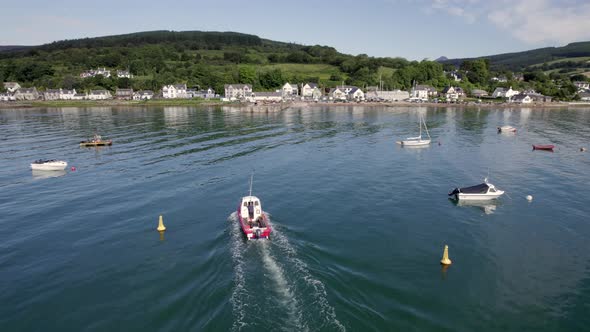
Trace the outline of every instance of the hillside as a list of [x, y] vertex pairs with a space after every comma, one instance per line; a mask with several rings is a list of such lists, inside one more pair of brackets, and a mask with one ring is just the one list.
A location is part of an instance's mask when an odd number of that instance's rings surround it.
[[[266, 40], [257, 36], [233, 32], [171, 31], [153, 31], [121, 35], [60, 41], [28, 48], [7, 48], [0, 52], [0, 81], [16, 81], [41, 88], [75, 88], [79, 89], [128, 87], [158, 90], [165, 84], [184, 83], [191, 87], [212, 87], [221, 92], [225, 83], [249, 83], [259, 90], [274, 90], [286, 81], [299, 82], [308, 81], [317, 82], [328, 88], [344, 82], [361, 86], [376, 85], [380, 68], [388, 68], [390, 72], [409, 64], [404, 58], [373, 58], [365, 55], [353, 56], [340, 53], [334, 48], [326, 46], [307, 46]], [[134, 75], [134, 79], [105, 79], [101, 77], [81, 79], [80, 72], [99, 67], [105, 67], [110, 70], [127, 69]]]
[[[441, 61], [444, 64], [452, 64], [458, 67], [464, 60], [488, 59], [492, 70], [500, 70], [523, 71], [533, 66], [538, 66], [558, 60], [574, 59], [582, 57], [590, 57], [590, 42], [575, 42], [562, 47], [548, 47], [521, 52], [509, 53], [474, 58], [452, 59]], [[557, 69], [562, 67], [557, 66], [551, 69]]]

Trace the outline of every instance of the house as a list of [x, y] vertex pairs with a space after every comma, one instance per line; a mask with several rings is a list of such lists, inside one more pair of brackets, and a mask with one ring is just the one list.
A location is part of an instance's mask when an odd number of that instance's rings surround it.
[[14, 101], [16, 100], [14, 96], [12, 94], [6, 93], [0, 93], [0, 101]]
[[458, 82], [462, 81], [463, 77], [462, 74], [457, 71], [452, 71], [448, 73], [448, 77], [451, 79], [452, 79], [457, 82]]
[[365, 94], [365, 98], [368, 100], [377, 101], [401, 101], [410, 98], [409, 92], [400, 90], [391, 91], [384, 91], [376, 90], [370, 91]]
[[582, 92], [577, 95], [579, 96], [581, 101], [585, 101], [590, 102], [590, 92]]
[[129, 71], [125, 70], [117, 70], [117, 77], [120, 78], [133, 78], [133, 76]]
[[168, 85], [163, 87], [162, 92], [162, 97], [166, 99], [185, 98], [189, 98], [187, 90], [186, 84], [178, 84], [174, 85]]
[[494, 82], [504, 83], [508, 81], [506, 76], [495, 76], [490, 79], [493, 83]]
[[412, 89], [410, 93], [410, 97], [414, 98], [418, 98], [424, 100], [426, 100], [430, 98], [435, 97], [439, 94], [438, 93], [434, 87], [427, 85], [415, 85]]
[[443, 96], [448, 100], [456, 101], [465, 97], [465, 94], [462, 88], [458, 87], [449, 86], [449, 87], [444, 88], [441, 94]]
[[21, 86], [16, 82], [4, 82], [3, 85], [7, 92], [11, 94], [14, 94]]
[[76, 94], [76, 90], [74, 89], [70, 90], [66, 89], [60, 89], [60, 94], [59, 99], [62, 100], [72, 100]]
[[35, 87], [31, 88], [20, 88], [15, 91], [14, 96], [16, 100], [35, 100], [39, 99], [39, 94]]
[[237, 100], [245, 98], [247, 96], [251, 96], [252, 92], [252, 86], [248, 84], [226, 84], [225, 86], [224, 84], [225, 92], [225, 97], [229, 100]]
[[95, 70], [91, 70], [83, 72], [80, 75], [81, 78], [96, 77], [94, 76], [100, 75], [106, 78], [110, 77], [111, 75], [110, 70], [106, 70], [106, 68], [102, 67], [104, 68], [98, 68]]
[[486, 97], [489, 96], [488, 92], [484, 90], [478, 89], [474, 89], [471, 91], [471, 95], [476, 98]]
[[202, 92], [203, 98], [208, 99], [214, 98], [218, 97], [215, 92], [215, 90], [210, 87], [206, 90], [202, 90]]
[[150, 90], [143, 90], [141, 91], [135, 92], [133, 95], [133, 100], [150, 100], [153, 98], [154, 94], [154, 92]]
[[574, 81], [573, 83], [578, 89], [582, 90], [586, 90], [590, 89], [590, 82], [582, 81]]
[[338, 88], [331, 88], [328, 94], [330, 100], [339, 101], [345, 101], [347, 98], [347, 94], [344, 89]]
[[88, 99], [88, 95], [85, 93], [77, 93], [73, 95], [71, 99], [74, 100], [83, 100]]
[[318, 84], [314, 83], [307, 83], [303, 85], [301, 93], [301, 96], [305, 98], [313, 98], [313, 93], [315, 89], [318, 89], [319, 90]]
[[363, 91], [359, 88], [355, 88], [351, 90], [350, 90], [347, 95], [349, 100], [354, 101], [360, 102], [365, 100], [365, 96]]
[[283, 101], [283, 93], [285, 92], [252, 92], [250, 96], [249, 100], [253, 102], [279, 102]]
[[115, 97], [116, 99], [125, 100], [132, 100], [134, 94], [133, 89], [116, 89]]
[[43, 92], [43, 96], [44, 100], [59, 100], [60, 98], [61, 89], [47, 89], [47, 90]]
[[512, 87], [509, 87], [509, 89], [499, 87], [497, 88], [496, 88], [492, 94], [492, 98], [508, 98], [508, 99], [515, 95], [519, 94], [519, 91], [515, 90], [512, 90]]
[[87, 99], [92, 100], [99, 100], [112, 99], [112, 95], [111, 95], [110, 91], [106, 90], [91, 90], [87, 97]]
[[510, 97], [509, 100], [510, 103], [529, 104], [533, 102], [533, 99], [527, 94], [518, 94]]
[[285, 83], [282, 88], [281, 90], [284, 97], [290, 96], [294, 96], [298, 95], [298, 86], [295, 84]]

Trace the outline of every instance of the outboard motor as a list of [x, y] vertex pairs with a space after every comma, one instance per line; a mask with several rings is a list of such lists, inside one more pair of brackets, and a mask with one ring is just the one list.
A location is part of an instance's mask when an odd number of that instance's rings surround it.
[[257, 229], [255, 233], [256, 234], [256, 238], [260, 238], [261, 234], [261, 230], [259, 229]]
[[459, 188], [455, 188], [455, 189], [451, 191], [448, 195], [448, 196], [452, 196], [457, 194], [461, 192], [460, 191]]

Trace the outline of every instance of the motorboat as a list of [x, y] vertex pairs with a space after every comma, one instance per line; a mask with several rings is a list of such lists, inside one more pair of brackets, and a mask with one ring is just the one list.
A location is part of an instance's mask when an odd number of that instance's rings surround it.
[[95, 133], [92, 139], [87, 140], [85, 141], [81, 141], [80, 144], [81, 147], [89, 147], [104, 146], [108, 146], [112, 145], [112, 140], [103, 140], [101, 136], [96, 133]]
[[45, 160], [42, 159], [34, 161], [31, 165], [31, 170], [46, 171], [63, 171], [68, 166], [67, 162], [59, 160]]
[[502, 127], [497, 127], [498, 132], [501, 133], [514, 133], [518, 130], [517, 129], [511, 126], [500, 126]]
[[[425, 146], [430, 144], [431, 142], [431, 138], [428, 131], [425, 121], [423, 117], [420, 117], [419, 124], [419, 136], [406, 138], [405, 140], [399, 141], [397, 143], [402, 145], [403, 146], [409, 146], [407, 147], [416, 146]], [[428, 138], [422, 138], [422, 126], [423, 124]]]
[[488, 200], [495, 199], [499, 197], [504, 194], [504, 191], [498, 189], [492, 184], [488, 183], [487, 177], [485, 178], [483, 183], [473, 186], [461, 188], [455, 188], [447, 194], [457, 200]]
[[548, 144], [546, 145], [538, 145], [533, 144], [533, 150], [544, 150], [553, 151], [553, 150], [555, 146], [553, 145]]
[[268, 239], [272, 230], [271, 226], [267, 217], [262, 208], [261, 202], [259, 198], [252, 195], [252, 176], [251, 178], [249, 195], [242, 198], [237, 209], [238, 219], [242, 230], [248, 240], [253, 239]]

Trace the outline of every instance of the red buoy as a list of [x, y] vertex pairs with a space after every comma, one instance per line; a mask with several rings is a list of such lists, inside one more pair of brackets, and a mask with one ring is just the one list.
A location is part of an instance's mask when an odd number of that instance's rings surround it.
[[71, 171], [76, 171], [76, 167], [74, 166], [72, 166], [71, 169]]

